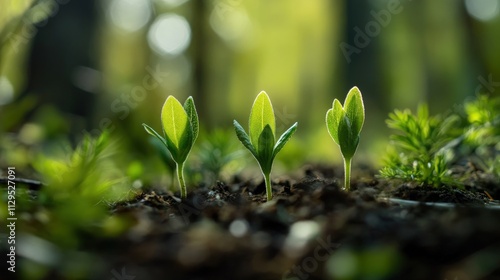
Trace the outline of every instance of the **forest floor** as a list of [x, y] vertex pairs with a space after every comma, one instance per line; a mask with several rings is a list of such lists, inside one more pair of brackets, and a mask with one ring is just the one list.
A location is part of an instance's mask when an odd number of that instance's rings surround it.
[[[438, 279], [445, 280], [500, 279], [500, 209], [493, 199], [500, 197], [498, 182], [470, 181], [466, 190], [416, 187], [377, 178], [369, 168], [354, 168], [351, 192], [342, 191], [342, 169], [322, 166], [311, 166], [304, 169], [302, 178], [273, 181], [273, 201], [266, 202], [264, 185], [234, 177], [229, 183], [219, 182], [211, 186], [191, 190], [187, 199], [181, 201], [171, 193], [150, 188], [139, 193], [131, 200], [113, 205], [111, 211], [112, 215], [124, 216], [133, 221], [133, 226], [119, 238], [93, 240], [88, 242], [89, 249], [105, 260], [107, 275], [96, 274], [96, 279], [110, 279], [112, 275], [124, 279], [350, 279]], [[391, 198], [414, 199], [433, 203], [410, 203]]]

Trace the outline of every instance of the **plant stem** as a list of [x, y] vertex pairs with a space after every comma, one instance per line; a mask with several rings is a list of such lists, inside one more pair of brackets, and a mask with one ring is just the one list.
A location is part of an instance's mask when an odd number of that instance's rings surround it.
[[344, 158], [344, 164], [345, 178], [344, 189], [345, 191], [349, 191], [350, 189], [350, 177], [351, 165], [351, 161], [350, 157], [349, 159]]
[[270, 174], [268, 173], [269, 174], [264, 174], [266, 190], [267, 197], [267, 201], [273, 200], [272, 199], [272, 187], [270, 179]]
[[177, 174], [178, 177], [181, 194], [181, 198], [184, 199], [187, 197], [187, 190], [184, 179], [183, 173], [184, 163], [179, 163], [181, 164], [176, 164]]
[[171, 183], [170, 188], [172, 191], [175, 189], [175, 173], [176, 173], [174, 169], [170, 174], [171, 178], [171, 182], [169, 183]]

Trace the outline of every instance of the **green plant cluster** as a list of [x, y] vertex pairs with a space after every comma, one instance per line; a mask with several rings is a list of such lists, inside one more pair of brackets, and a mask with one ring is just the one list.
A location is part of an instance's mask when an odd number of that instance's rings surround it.
[[[31, 213], [31, 215], [19, 215], [20, 229], [27, 233], [41, 237], [63, 248], [72, 249], [79, 247], [82, 234], [107, 233], [111, 234], [118, 233], [126, 227], [117, 217], [110, 218], [108, 214], [109, 204], [128, 198], [127, 193], [129, 183], [120, 169], [116, 167], [113, 159], [114, 149], [109, 134], [105, 132], [96, 139], [87, 134], [75, 149], [69, 147], [50, 157], [40, 154], [36, 158], [33, 165], [43, 184], [35, 197], [20, 184], [16, 191], [17, 196], [16, 209], [17, 213]], [[39, 232], [40, 225], [45, 229]]]
[[380, 173], [383, 177], [408, 181], [415, 181], [427, 186], [455, 185], [459, 185], [458, 181], [452, 177], [448, 165], [449, 155], [445, 146], [455, 137], [452, 132], [455, 124], [459, 121], [456, 115], [444, 117], [438, 115], [430, 117], [427, 105], [422, 103], [417, 110], [417, 114], [413, 114], [410, 110], [396, 110], [388, 116], [387, 125], [398, 132], [391, 136], [394, 149], [388, 151], [385, 162], [385, 166], [381, 169]]
[[[8, 185], [15, 183], [15, 193], [16, 241], [8, 246], [16, 246], [17, 253], [24, 256], [16, 261], [23, 269], [17, 269], [16, 274], [18, 279], [91, 279], [100, 261], [87, 252], [89, 244], [88, 240], [96, 240], [88, 237], [101, 237], [110, 238], [121, 234], [133, 224], [125, 215], [110, 215], [109, 210], [111, 204], [130, 199], [130, 183], [116, 162], [118, 143], [112, 140], [109, 133], [105, 132], [96, 138], [86, 134], [78, 146], [74, 147], [68, 143], [55, 148], [51, 146], [33, 156], [32, 166], [41, 180], [26, 180], [21, 169], [16, 169], [16, 175]], [[6, 222], [8, 216], [6, 192], [0, 190], [0, 218]]]
[[500, 178], [500, 158], [499, 154], [500, 148], [500, 103], [499, 98], [494, 98], [483, 95], [479, 95], [475, 100], [467, 102], [456, 111], [445, 116], [441, 115], [430, 116], [427, 105], [423, 104], [418, 107], [416, 115], [409, 110], [396, 110], [388, 116], [387, 125], [397, 132], [391, 136], [392, 145], [385, 158], [385, 165], [380, 172], [381, 176], [388, 178], [416, 182], [422, 185], [436, 187], [445, 185], [459, 187], [463, 186], [462, 178], [455, 176], [452, 171], [455, 166], [470, 163], [481, 166], [482, 171], [495, 175]]
[[[264, 177], [267, 200], [272, 200], [272, 184], [270, 175], [275, 158], [296, 131], [298, 123], [295, 123], [278, 138], [276, 136], [276, 124], [273, 106], [269, 97], [266, 92], [262, 91], [257, 96], [250, 111], [248, 134], [235, 119], [233, 123], [236, 132], [236, 136], [257, 161]], [[184, 179], [183, 170], [186, 159], [194, 144], [199, 131], [198, 117], [192, 96], [188, 98], [183, 106], [173, 96], [169, 96], [163, 105], [161, 117], [163, 136], [147, 125], [143, 124], [146, 131], [159, 140], [153, 143], [157, 148], [159, 143], [163, 144], [170, 156], [164, 152], [160, 154], [168, 167], [172, 166], [171, 160], [175, 161], [181, 194], [181, 198], [187, 198], [187, 189]], [[333, 103], [333, 108], [328, 111], [326, 117], [327, 129], [334, 140], [339, 146], [343, 155], [345, 164], [345, 189], [349, 191], [351, 162], [359, 142], [359, 136], [364, 120], [364, 107], [361, 94], [358, 88], [354, 87], [349, 91], [343, 107], [336, 98]], [[206, 139], [200, 153], [200, 157], [205, 164], [204, 168], [213, 173], [212, 178], [218, 178], [223, 167], [240, 155], [236, 152], [229, 152], [230, 142], [224, 134]]]

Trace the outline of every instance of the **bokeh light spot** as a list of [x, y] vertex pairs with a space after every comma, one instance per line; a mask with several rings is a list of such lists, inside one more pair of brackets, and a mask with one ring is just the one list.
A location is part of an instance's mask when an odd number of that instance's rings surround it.
[[236, 237], [241, 237], [245, 235], [248, 231], [249, 229], [249, 225], [247, 221], [239, 219], [232, 222], [229, 227], [229, 230], [232, 235]]
[[253, 29], [252, 23], [245, 9], [233, 8], [222, 13], [215, 9], [212, 12], [209, 21], [210, 25], [217, 35], [219, 36], [229, 44], [233, 48], [242, 50], [250, 48], [254, 45], [253, 34], [254, 30]]
[[109, 15], [112, 21], [116, 26], [125, 31], [129, 32], [133, 32], [137, 31], [143, 27], [147, 24], [151, 17], [151, 6], [149, 1], [137, 0], [112, 0], [109, 9]]
[[172, 8], [179, 6], [187, 2], [189, 0], [162, 0], [163, 3], [169, 7]]
[[155, 20], [148, 33], [148, 38], [149, 44], [153, 50], [162, 55], [168, 54], [171, 55], [177, 55], [182, 53], [189, 45], [191, 37], [191, 30], [189, 24], [185, 18], [176, 14], [163, 14]]
[[326, 267], [328, 271], [330, 276], [334, 278], [347, 279], [351, 279], [356, 275], [356, 271], [359, 269], [357, 260], [356, 256], [352, 251], [348, 250], [340, 250], [331, 256], [327, 263]]
[[493, 19], [498, 16], [500, 5], [500, 0], [465, 0], [466, 9], [470, 16], [478, 20], [483, 21], [488, 21]]
[[0, 76], [0, 106], [3, 105], [10, 103], [13, 99], [14, 95], [14, 89], [12, 85], [8, 79], [4, 76]]

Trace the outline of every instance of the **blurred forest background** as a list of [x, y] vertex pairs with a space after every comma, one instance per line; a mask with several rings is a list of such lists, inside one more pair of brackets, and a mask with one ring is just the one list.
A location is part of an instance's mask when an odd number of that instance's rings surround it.
[[[158, 176], [162, 169], [160, 160], [141, 124], [146, 123], [160, 130], [160, 110], [165, 99], [170, 93], [182, 101], [190, 94], [194, 97], [203, 131], [231, 130], [219, 133], [219, 143], [229, 137], [236, 139], [231, 127], [233, 118], [246, 126], [253, 99], [263, 89], [273, 100], [279, 133], [298, 120], [299, 128], [294, 138], [277, 159], [287, 168], [301, 166], [306, 162], [339, 163], [341, 159], [337, 147], [326, 132], [324, 117], [334, 98], [343, 100], [349, 89], [356, 85], [363, 93], [367, 116], [356, 161], [376, 164], [388, 143], [387, 114], [396, 108], [416, 108], [419, 103], [428, 102], [432, 113], [445, 112], [480, 93], [498, 94], [500, 83], [500, 0], [273, 0], [0, 0], [0, 167], [15, 165], [18, 170], [28, 170], [37, 152], [50, 150], [64, 141], [78, 142], [85, 131], [95, 134], [107, 129], [119, 144], [124, 170], [141, 170], [138, 165], [144, 164], [149, 176]], [[212, 149], [201, 144], [199, 149]]]

